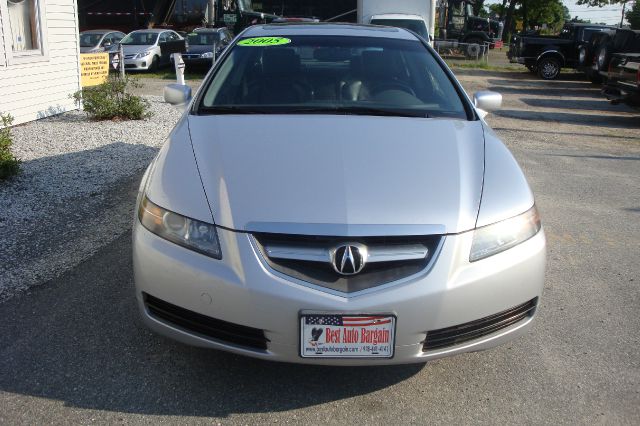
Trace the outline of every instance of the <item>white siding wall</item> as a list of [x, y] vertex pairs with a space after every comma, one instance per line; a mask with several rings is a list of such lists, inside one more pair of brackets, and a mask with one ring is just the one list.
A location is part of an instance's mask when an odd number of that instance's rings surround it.
[[0, 18], [0, 112], [9, 113], [14, 117], [14, 125], [78, 108], [68, 96], [80, 89], [77, 6], [75, 0], [40, 0], [46, 12], [43, 22], [42, 34], [45, 41], [45, 55], [38, 60], [28, 62], [12, 61], [9, 54], [4, 54], [11, 49], [10, 30], [2, 27], [7, 24], [9, 20]]

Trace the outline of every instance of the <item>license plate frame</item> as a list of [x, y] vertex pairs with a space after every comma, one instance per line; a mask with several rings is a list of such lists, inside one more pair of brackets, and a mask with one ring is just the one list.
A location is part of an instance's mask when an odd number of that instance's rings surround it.
[[[304, 358], [310, 358], [321, 359], [325, 358], [338, 359], [392, 359], [395, 351], [395, 345], [397, 316], [392, 313], [362, 313], [326, 312], [312, 312], [304, 311], [299, 314], [299, 326], [300, 346], [299, 357]], [[316, 339], [315, 345], [311, 342], [315, 336], [311, 332], [314, 328], [322, 330]], [[306, 324], [306, 318], [311, 318], [311, 324]], [[331, 337], [327, 338], [328, 334], [327, 329], [331, 330]]]

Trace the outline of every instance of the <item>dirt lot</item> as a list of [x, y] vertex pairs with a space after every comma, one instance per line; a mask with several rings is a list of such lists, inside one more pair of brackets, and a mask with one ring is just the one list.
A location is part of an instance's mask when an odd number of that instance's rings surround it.
[[[459, 78], [469, 92], [489, 88], [504, 94], [504, 108], [487, 119], [524, 168], [535, 193], [549, 243], [549, 262], [545, 291], [535, 327], [527, 336], [497, 349], [435, 361], [424, 366], [342, 369], [265, 363], [228, 354], [183, 346], [150, 333], [140, 322], [134, 302], [128, 230], [94, 256], [43, 286], [0, 305], [0, 424], [29, 423], [230, 423], [234, 424], [275, 423], [405, 424], [412, 423], [640, 424], [640, 261], [640, 113], [627, 107], [609, 105], [596, 88], [572, 75], [560, 81], [544, 82], [524, 72], [459, 71]], [[113, 189], [112, 203], [133, 206], [137, 176]], [[160, 94], [165, 81], [145, 81], [146, 93]]]

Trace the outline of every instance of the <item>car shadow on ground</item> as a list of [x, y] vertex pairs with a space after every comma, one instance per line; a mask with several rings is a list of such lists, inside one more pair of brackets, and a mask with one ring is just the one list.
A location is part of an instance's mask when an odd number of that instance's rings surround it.
[[[527, 129], [527, 133], [543, 134], [550, 135], [558, 135], [577, 136], [590, 137], [603, 138], [624, 139], [633, 141], [640, 140], [640, 136], [630, 135], [614, 135], [607, 133], [582, 133], [572, 132], [550, 131]], [[498, 132], [503, 131], [512, 131], [515, 129], [512, 128], [496, 126], [492, 126], [493, 130]]]
[[532, 74], [528, 74], [528, 78], [511, 78], [507, 79], [501, 78], [491, 78], [487, 79], [488, 85], [509, 86], [514, 86], [518, 87], [527, 86], [536, 86], [543, 85], [553, 87], [559, 87], [575, 89], [590, 90], [600, 92], [601, 86], [592, 84], [588, 81], [586, 81], [584, 76], [581, 77], [581, 74], [572, 74], [572, 79], [543, 80], [538, 78]]
[[131, 234], [127, 232], [88, 260], [69, 272], [27, 294], [0, 305], [0, 355], [4, 361], [0, 375], [0, 391], [62, 401], [68, 407], [146, 414], [201, 416], [227, 416], [234, 413], [254, 413], [289, 410], [362, 395], [389, 387], [413, 376], [423, 368], [422, 364], [405, 366], [345, 368], [283, 364], [256, 360], [212, 350], [189, 347], [155, 335], [142, 325], [136, 306], [132, 279], [131, 248]]
[[623, 106], [617, 105], [613, 105], [603, 97], [602, 99], [584, 100], [573, 99], [569, 100], [544, 98], [522, 98], [519, 100], [530, 106], [540, 108], [554, 108], [566, 110], [566, 109], [592, 111], [607, 111], [613, 113], [624, 113], [629, 111]]
[[500, 93], [510, 93], [516, 95], [542, 96], [567, 97], [590, 98], [605, 99], [603, 95], [598, 91], [586, 89], [568, 88], [557, 86], [546, 86], [532, 82], [532, 86], [519, 86], [515, 87], [504, 85], [491, 85], [486, 89]]
[[506, 118], [513, 118], [521, 120], [532, 121], [557, 122], [578, 125], [583, 125], [591, 127], [616, 128], [625, 129], [636, 128], [640, 128], [640, 120], [636, 117], [628, 115], [620, 116], [611, 115], [601, 116], [590, 114], [583, 114], [570, 112], [518, 110], [514, 109], [501, 109], [491, 112], [495, 115]]

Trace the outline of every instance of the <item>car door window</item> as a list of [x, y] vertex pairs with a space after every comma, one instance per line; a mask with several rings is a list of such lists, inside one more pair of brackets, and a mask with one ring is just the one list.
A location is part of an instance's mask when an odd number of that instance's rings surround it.
[[601, 32], [602, 31], [601, 29], [591, 28], [585, 28], [582, 37], [582, 41], [589, 41], [592, 35], [597, 32]]
[[159, 43], [162, 43], [168, 41], [168, 37], [167, 33], [162, 33], [159, 38]]

